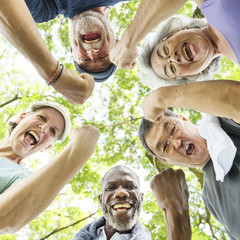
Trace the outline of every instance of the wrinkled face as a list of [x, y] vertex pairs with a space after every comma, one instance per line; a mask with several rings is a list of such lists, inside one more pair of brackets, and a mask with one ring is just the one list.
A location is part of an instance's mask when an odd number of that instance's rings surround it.
[[188, 76], [195, 76], [206, 68], [211, 62], [215, 56], [215, 51], [213, 46], [209, 38], [204, 29], [189, 29], [185, 30], [181, 30], [177, 32], [173, 35], [165, 39], [158, 44], [154, 49], [151, 56], [151, 63], [152, 67], [156, 74], [165, 79], [176, 79]]
[[[162, 157], [172, 164], [180, 166], [189, 167], [198, 167], [202, 168], [208, 161], [210, 159], [205, 139], [202, 138], [199, 134], [196, 126], [189, 121], [182, 120], [178, 118], [165, 116], [159, 123], [153, 123], [147, 133], [145, 141], [147, 145], [157, 156]], [[169, 137], [172, 136], [172, 138]]]
[[112, 64], [109, 57], [109, 51], [111, 47], [115, 44], [116, 40], [115, 34], [110, 22], [104, 15], [98, 12], [94, 11], [87, 11], [75, 17], [72, 21], [71, 31], [70, 33], [71, 45], [74, 59], [78, 65], [87, 71], [92, 72], [101, 72], [107, 70]]
[[126, 168], [121, 167], [117, 167], [110, 171], [107, 175], [102, 186], [103, 194], [98, 196], [99, 198], [106, 221], [106, 225], [107, 225], [119, 231], [126, 231], [132, 229], [139, 217], [143, 196], [140, 192], [138, 180], [136, 176], [133, 172]]
[[45, 149], [47, 147], [52, 145], [57, 138], [61, 135], [63, 131], [65, 126], [65, 122], [62, 114], [58, 111], [52, 108], [42, 108], [37, 111], [26, 115], [21, 115], [24, 116], [20, 119], [18, 124], [12, 132], [10, 136], [10, 140], [13, 150], [17, 155], [22, 157], [26, 157], [32, 153]]

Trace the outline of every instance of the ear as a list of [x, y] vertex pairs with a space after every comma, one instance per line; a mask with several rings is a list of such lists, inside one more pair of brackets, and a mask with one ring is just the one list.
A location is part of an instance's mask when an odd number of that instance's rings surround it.
[[50, 145], [49, 145], [43, 149], [41, 150], [40, 151], [40, 152], [44, 152], [51, 149], [52, 147], [51, 143]]
[[98, 198], [100, 205], [102, 205], [102, 194], [100, 194], [99, 193]]
[[23, 118], [24, 119], [26, 117], [26, 113], [22, 113], [20, 116], [19, 115], [16, 123], [19, 124]]
[[190, 121], [188, 119], [183, 116], [179, 114], [178, 113], [178, 118], [184, 121]]
[[73, 50], [72, 52], [72, 47], [70, 45], [70, 51], [72, 55]]

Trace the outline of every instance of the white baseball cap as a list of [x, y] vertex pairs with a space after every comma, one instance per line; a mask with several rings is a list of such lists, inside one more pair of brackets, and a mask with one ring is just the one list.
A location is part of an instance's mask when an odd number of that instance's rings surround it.
[[62, 133], [58, 138], [57, 140], [61, 141], [65, 141], [64, 140], [68, 133], [71, 128], [71, 122], [69, 114], [65, 108], [61, 105], [59, 103], [47, 101], [45, 102], [39, 102], [35, 103], [30, 106], [30, 110], [33, 111], [39, 108], [46, 107], [50, 107], [55, 109], [59, 111], [62, 115], [65, 121], [65, 127]]

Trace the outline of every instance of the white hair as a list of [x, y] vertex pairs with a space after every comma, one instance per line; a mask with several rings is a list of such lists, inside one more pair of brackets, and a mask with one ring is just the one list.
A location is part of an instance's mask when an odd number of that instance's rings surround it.
[[220, 60], [221, 62], [221, 57], [218, 57], [212, 60], [208, 67], [201, 72], [203, 73], [193, 77], [185, 77], [181, 79], [177, 79], [167, 80], [158, 76], [152, 68], [150, 60], [152, 52], [156, 45], [164, 38], [169, 36], [173, 32], [185, 28], [189, 29], [196, 28], [203, 28], [208, 26], [207, 20], [205, 18], [201, 19], [195, 18], [190, 18], [186, 16], [178, 14], [166, 20], [159, 25], [156, 31], [149, 34], [145, 39], [144, 43], [140, 47], [140, 55], [138, 59], [138, 70], [144, 83], [150, 88], [155, 89], [161, 86], [167, 86], [184, 84], [199, 81], [210, 80], [214, 73], [220, 69], [221, 65]]

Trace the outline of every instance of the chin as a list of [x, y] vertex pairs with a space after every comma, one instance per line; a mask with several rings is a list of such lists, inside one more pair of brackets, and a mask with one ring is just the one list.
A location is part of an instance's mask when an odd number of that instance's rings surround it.
[[122, 232], [130, 230], [133, 228], [139, 218], [140, 214], [140, 209], [136, 209], [133, 214], [134, 215], [128, 216], [124, 216], [116, 218], [112, 215], [111, 211], [107, 211], [103, 213], [105, 218], [108, 223], [108, 225], [112, 227], [114, 229], [120, 232]]

